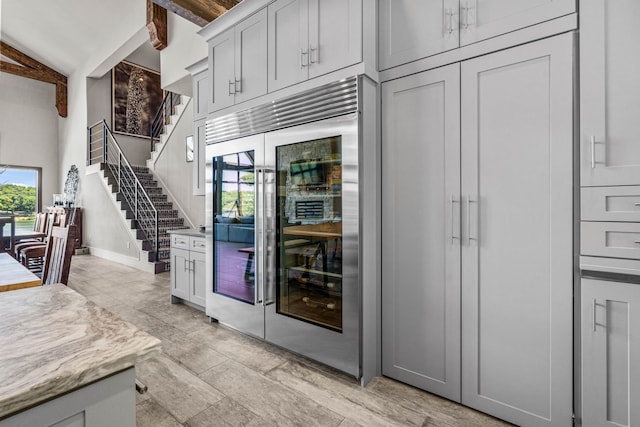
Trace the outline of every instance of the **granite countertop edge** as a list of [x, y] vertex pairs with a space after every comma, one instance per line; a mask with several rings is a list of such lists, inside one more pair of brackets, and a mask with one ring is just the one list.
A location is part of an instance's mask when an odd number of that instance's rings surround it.
[[[92, 319], [83, 319], [80, 314], [76, 325], [69, 325], [68, 329], [59, 334], [60, 343], [48, 342], [45, 350], [35, 345], [21, 344], [18, 335], [30, 337], [31, 333], [20, 329], [20, 325], [29, 325], [36, 322], [46, 325], [48, 312], [43, 313], [44, 319], [22, 319], [13, 313], [15, 320], [9, 320], [0, 325], [0, 344], [4, 344], [5, 349], [0, 351], [0, 363], [4, 364], [0, 387], [0, 420], [4, 419], [45, 402], [135, 366], [139, 362], [161, 353], [161, 341], [116, 316], [63, 285], [59, 284], [4, 293], [0, 306], [4, 308], [3, 303], [30, 301], [37, 307], [47, 303], [47, 296], [55, 302], [60, 295], [62, 301], [71, 301], [71, 309], [78, 309]], [[40, 344], [45, 331], [40, 336], [35, 330], [35, 338]], [[27, 307], [25, 317], [33, 315]], [[14, 348], [7, 349], [12, 341], [16, 343]], [[56, 360], [56, 349], [60, 352]], [[104, 328], [99, 330], [104, 321]], [[73, 345], [81, 346], [76, 349]]]
[[189, 236], [196, 237], [205, 237], [205, 233], [200, 231], [197, 229], [178, 229], [176, 230], [168, 230], [167, 233], [169, 234], [173, 234]]

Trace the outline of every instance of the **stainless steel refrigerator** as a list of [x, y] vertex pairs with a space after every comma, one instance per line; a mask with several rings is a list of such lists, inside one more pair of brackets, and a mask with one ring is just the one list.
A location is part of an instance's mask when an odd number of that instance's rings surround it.
[[262, 106], [207, 121], [206, 175], [207, 189], [207, 315], [226, 325], [336, 368], [359, 378], [361, 374], [361, 286], [359, 272], [359, 145], [358, 78], [353, 77]]

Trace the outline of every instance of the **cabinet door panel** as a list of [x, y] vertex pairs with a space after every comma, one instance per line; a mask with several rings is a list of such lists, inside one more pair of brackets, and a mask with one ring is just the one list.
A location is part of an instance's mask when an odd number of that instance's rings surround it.
[[576, 0], [460, 0], [460, 45], [466, 45], [486, 39], [572, 13], [576, 11]]
[[462, 279], [462, 350], [463, 358], [462, 403], [520, 425], [572, 426], [572, 287], [573, 283], [572, 212], [572, 36], [565, 35], [473, 59], [462, 64], [462, 195], [465, 200], [465, 222]]
[[383, 249], [383, 370], [384, 374], [456, 401], [460, 400], [460, 201], [459, 76], [459, 64], [450, 66], [397, 80], [383, 85], [383, 130], [382, 155], [385, 178], [383, 182]]
[[268, 71], [268, 91], [274, 91], [308, 79], [309, 56], [308, 47], [308, 0], [278, 0], [268, 6], [268, 56], [269, 60]]
[[582, 426], [587, 427], [616, 426], [635, 426], [640, 422], [640, 409], [636, 403], [640, 387], [640, 285], [587, 279], [583, 279], [581, 291], [582, 309], [581, 331], [582, 361]]
[[235, 77], [239, 83], [236, 87], [235, 103], [248, 100], [267, 93], [267, 10], [264, 9], [247, 19], [243, 21], [235, 27], [235, 58], [236, 62], [235, 69]]
[[312, 78], [360, 62], [362, 57], [362, 0], [309, 0], [309, 77]]
[[592, 0], [581, 3], [580, 23], [581, 43], [580, 61], [581, 89], [581, 185], [586, 186], [617, 185], [636, 185], [640, 183], [640, 103], [640, 79], [640, 53], [635, 43], [640, 39], [640, 28], [636, 22], [640, 12], [640, 2], [633, 0], [608, 1], [602, 0]]
[[190, 294], [190, 282], [189, 251], [187, 250], [172, 248], [171, 251], [171, 294], [182, 299], [189, 300]]
[[193, 176], [193, 195], [205, 196], [205, 179], [206, 137], [206, 120], [199, 120], [194, 122], [194, 160], [192, 164]]
[[458, 0], [445, 0], [438, 2], [406, 0], [379, 0], [379, 68], [383, 70], [448, 50], [457, 48], [459, 44], [458, 34]]
[[193, 103], [193, 108], [194, 120], [203, 119], [207, 116], [209, 105], [209, 83], [207, 71], [203, 71], [203, 72], [193, 76], [193, 94], [194, 98]]
[[203, 307], [205, 307], [206, 301], [205, 285], [206, 281], [205, 274], [206, 276], [206, 257], [205, 253], [191, 251], [190, 253], [191, 265], [192, 270], [191, 274], [190, 301]]
[[210, 93], [209, 98], [209, 111], [216, 111], [234, 104], [234, 99], [234, 39], [234, 29], [231, 29], [214, 38], [209, 41], [209, 58], [208, 60], [209, 86]]

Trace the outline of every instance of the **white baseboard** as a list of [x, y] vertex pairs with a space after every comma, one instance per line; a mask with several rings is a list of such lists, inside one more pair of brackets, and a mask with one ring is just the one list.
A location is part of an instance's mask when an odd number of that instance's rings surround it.
[[140, 260], [139, 258], [133, 257], [98, 248], [93, 247], [89, 247], [89, 253], [92, 255], [115, 262], [132, 267], [145, 272], [151, 273], [155, 273], [154, 268], [154, 264], [149, 262]]

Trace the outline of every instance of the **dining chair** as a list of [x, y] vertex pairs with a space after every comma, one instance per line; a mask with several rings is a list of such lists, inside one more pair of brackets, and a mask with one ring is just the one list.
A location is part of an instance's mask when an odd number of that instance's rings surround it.
[[20, 245], [16, 249], [18, 253], [17, 259], [26, 267], [31, 271], [37, 274], [41, 272], [43, 268], [45, 251], [48, 240], [50, 237], [53, 227], [58, 226], [64, 227], [66, 224], [66, 215], [62, 214], [49, 214], [49, 220], [46, 240], [42, 242], [37, 241], [33, 242], [28, 242]]
[[46, 250], [44, 257], [44, 266], [42, 276], [42, 285], [57, 283], [62, 283], [67, 285], [71, 261], [74, 250], [76, 234], [76, 225], [70, 225], [66, 227], [53, 227], [50, 238], [47, 243]]

